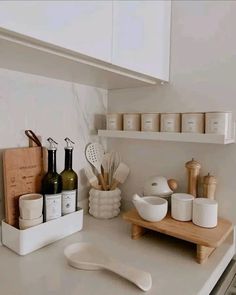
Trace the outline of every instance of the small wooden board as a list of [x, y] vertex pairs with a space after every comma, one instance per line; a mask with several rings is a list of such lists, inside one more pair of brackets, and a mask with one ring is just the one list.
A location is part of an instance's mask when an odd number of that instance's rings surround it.
[[18, 203], [20, 195], [31, 193], [39, 193], [41, 190], [41, 181], [43, 174], [43, 148], [39, 147], [33, 147], [29, 148], [28, 147], [24, 148], [18, 148], [8, 149], [4, 151], [3, 156], [4, 189], [5, 195], [5, 204], [6, 222], [13, 226], [18, 227], [18, 223], [19, 211]]
[[224, 242], [233, 229], [232, 223], [222, 218], [219, 218], [217, 227], [209, 229], [201, 227], [195, 225], [191, 222], [185, 222], [177, 221], [171, 218], [170, 213], [162, 220], [158, 222], [149, 222], [142, 219], [139, 215], [136, 209], [132, 209], [132, 210], [123, 214], [123, 219], [131, 223], [132, 223], [132, 239], [139, 239], [144, 233], [146, 228], [158, 232], [193, 243], [197, 245], [197, 262], [201, 263], [205, 262], [211, 253]]

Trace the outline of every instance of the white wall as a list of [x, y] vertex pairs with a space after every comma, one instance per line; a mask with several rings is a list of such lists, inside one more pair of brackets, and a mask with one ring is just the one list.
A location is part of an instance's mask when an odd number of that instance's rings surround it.
[[[235, 80], [236, 66], [236, 40], [235, 36], [236, 20], [236, 1], [172, 1], [171, 64], [171, 82], [163, 86], [111, 91], [109, 95], [109, 111], [120, 112], [161, 112], [172, 111], [177, 112], [219, 110], [230, 110], [236, 113], [236, 84]], [[120, 152], [124, 161], [131, 167], [131, 174], [128, 180], [123, 186], [123, 196], [129, 202], [134, 191], [141, 193], [144, 181], [152, 175], [162, 175], [177, 178], [180, 183], [179, 191], [186, 191], [186, 178], [184, 164], [193, 157], [202, 164], [202, 176], [209, 171], [218, 178], [217, 198], [221, 215], [229, 218], [236, 224], [236, 145], [225, 146], [205, 144], [174, 143], [128, 140], [113, 140], [109, 140], [109, 145]]]
[[[76, 143], [74, 151], [74, 169], [79, 175], [79, 200], [86, 198], [88, 189], [86, 180], [81, 170], [86, 165], [86, 161], [84, 157], [84, 148], [87, 143], [93, 141], [97, 141], [96, 128], [100, 128], [104, 123], [104, 116], [101, 115], [106, 112], [107, 102], [107, 91], [82, 85], [74, 84], [62, 81], [21, 73], [0, 69], [0, 157], [2, 157], [2, 149], [28, 145], [28, 141], [23, 131], [30, 128], [43, 138], [43, 144], [46, 144], [46, 139], [50, 136], [59, 143], [58, 149], [57, 164], [58, 172], [62, 171], [64, 164], [64, 138], [68, 136]], [[0, 175], [0, 220], [3, 213], [3, 194], [2, 161], [1, 160]]]

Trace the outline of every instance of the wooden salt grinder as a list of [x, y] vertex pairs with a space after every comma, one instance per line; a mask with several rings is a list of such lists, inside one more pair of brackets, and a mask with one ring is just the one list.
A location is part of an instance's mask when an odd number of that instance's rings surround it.
[[197, 186], [200, 169], [201, 167], [200, 163], [199, 163], [193, 159], [192, 160], [186, 163], [185, 166], [187, 168], [188, 174], [188, 193], [196, 197], [197, 197]]
[[203, 196], [206, 198], [212, 199], [212, 201], [215, 197], [216, 186], [217, 182], [216, 178], [208, 173], [208, 175], [204, 176], [203, 183]]

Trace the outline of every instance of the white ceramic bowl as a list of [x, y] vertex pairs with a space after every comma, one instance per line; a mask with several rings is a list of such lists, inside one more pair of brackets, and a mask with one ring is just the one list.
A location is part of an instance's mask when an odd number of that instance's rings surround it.
[[19, 226], [21, 230], [22, 230], [38, 225], [42, 223], [43, 221], [43, 215], [42, 215], [38, 218], [29, 220], [25, 219], [21, 219], [23, 218], [19, 217]]
[[43, 197], [41, 194], [31, 193], [33, 194], [28, 194], [20, 196], [19, 200], [20, 216], [23, 219], [27, 219], [27, 220], [39, 218], [42, 214], [43, 204]]
[[133, 200], [133, 202], [140, 216], [145, 220], [152, 222], [156, 222], [161, 220], [166, 216], [168, 207], [168, 201], [164, 199], [159, 197], [153, 196], [147, 196], [142, 198], [142, 199], [147, 202], [140, 202]]

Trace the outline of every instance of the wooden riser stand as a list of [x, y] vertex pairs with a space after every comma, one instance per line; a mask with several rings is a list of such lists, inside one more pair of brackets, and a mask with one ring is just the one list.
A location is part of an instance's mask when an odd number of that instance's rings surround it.
[[143, 236], [146, 230], [152, 230], [158, 232], [193, 243], [197, 245], [196, 261], [200, 264], [202, 264], [207, 261], [208, 257], [212, 254], [214, 250], [222, 244], [229, 235], [233, 229], [232, 223], [224, 219], [219, 218], [217, 227], [209, 229], [196, 226], [191, 222], [183, 222], [177, 221], [173, 219], [168, 214], [162, 221], [156, 222], [149, 222], [144, 220], [140, 217], [135, 209], [134, 209], [122, 215], [124, 219], [132, 224], [131, 235], [132, 239], [136, 240]]

